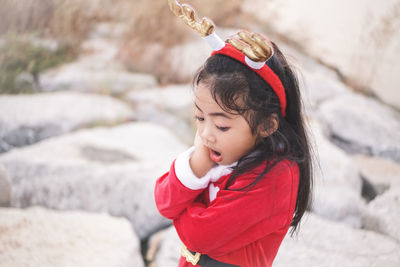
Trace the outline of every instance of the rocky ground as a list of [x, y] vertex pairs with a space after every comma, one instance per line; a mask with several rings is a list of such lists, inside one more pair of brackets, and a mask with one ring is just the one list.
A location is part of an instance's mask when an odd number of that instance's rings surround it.
[[[193, 137], [192, 116], [192, 96], [189, 84], [161, 86], [153, 75], [127, 72], [115, 59], [118, 45], [108, 36], [117, 25], [102, 24], [83, 45], [83, 53], [77, 61], [46, 72], [42, 77], [43, 92], [35, 95], [0, 95], [0, 205], [0, 266], [138, 266], [168, 267], [177, 266], [180, 242], [170, 222], [159, 215], [154, 204], [153, 191], [156, 178], [166, 171], [174, 157], [189, 146]], [[301, 72], [301, 84], [305, 97], [306, 112], [315, 151], [315, 192], [313, 205], [302, 225], [299, 235], [286, 237], [273, 266], [400, 266], [400, 116], [398, 112], [373, 98], [355, 92], [343, 83], [335, 72], [282, 43], [283, 50]], [[178, 48], [181, 53], [175, 53], [178, 62], [188, 62], [185, 58], [196, 50], [202, 55], [207, 55], [208, 48], [195, 42]], [[205, 58], [199, 57], [190, 63], [199, 66]]]

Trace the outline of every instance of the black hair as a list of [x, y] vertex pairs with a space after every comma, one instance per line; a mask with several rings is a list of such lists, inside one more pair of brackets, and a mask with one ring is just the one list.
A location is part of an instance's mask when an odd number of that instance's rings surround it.
[[193, 86], [196, 87], [201, 81], [210, 87], [213, 98], [220, 107], [227, 112], [242, 115], [247, 121], [254, 136], [258, 133], [260, 128], [267, 130], [272, 128], [271, 119], [278, 119], [278, 127], [276, 131], [264, 138], [260, 137], [253, 151], [241, 158], [234, 170], [227, 183], [226, 190], [237, 177], [264, 162], [268, 163], [265, 168], [255, 179], [252, 183], [238, 190], [249, 190], [274, 166], [283, 159], [287, 159], [298, 164], [300, 177], [294, 216], [291, 223], [291, 231], [292, 235], [298, 228], [301, 218], [311, 203], [312, 188], [313, 182], [311, 147], [306, 133], [305, 124], [302, 113], [302, 102], [297, 78], [294, 72], [277, 46], [273, 43], [274, 54], [266, 63], [280, 79], [285, 89], [287, 105], [285, 118], [282, 114], [279, 99], [268, 83], [255, 72], [240, 62], [225, 55], [217, 54], [209, 57], [205, 63], [196, 74], [193, 80]]

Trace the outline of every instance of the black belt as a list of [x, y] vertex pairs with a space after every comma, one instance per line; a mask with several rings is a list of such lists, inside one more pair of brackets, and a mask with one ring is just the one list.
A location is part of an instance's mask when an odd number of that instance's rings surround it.
[[181, 254], [186, 260], [186, 261], [191, 263], [194, 265], [198, 264], [202, 267], [239, 267], [239, 266], [221, 262], [214, 259], [205, 254], [201, 254], [197, 252], [193, 252], [184, 246], [183, 246], [181, 250]]

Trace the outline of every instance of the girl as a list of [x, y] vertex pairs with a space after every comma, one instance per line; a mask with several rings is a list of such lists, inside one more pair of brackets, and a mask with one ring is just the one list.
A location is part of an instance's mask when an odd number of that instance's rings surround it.
[[[276, 45], [254, 35], [241, 32], [241, 40], [234, 40], [220, 48], [212, 54], [198, 72], [193, 81], [195, 97], [195, 117], [197, 129], [194, 146], [176, 158], [169, 171], [156, 181], [155, 196], [157, 207], [162, 215], [172, 220], [178, 234], [184, 245], [181, 251], [180, 267], [199, 266], [229, 266], [260, 267], [271, 266], [283, 239], [290, 227], [292, 234], [298, 229], [300, 221], [310, 201], [312, 180], [310, 150], [304, 127], [299, 89], [296, 77]], [[257, 69], [252, 66], [244, 55], [256, 42], [265, 47], [262, 42], [272, 49], [267, 62]]]

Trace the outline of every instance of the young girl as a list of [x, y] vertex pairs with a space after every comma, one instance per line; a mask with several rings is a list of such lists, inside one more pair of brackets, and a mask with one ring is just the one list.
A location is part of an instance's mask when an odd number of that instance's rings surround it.
[[193, 81], [195, 97], [194, 105], [197, 131], [193, 147], [176, 158], [169, 171], [157, 180], [155, 191], [156, 204], [161, 214], [172, 220], [178, 234], [184, 245], [181, 251], [180, 267], [199, 266], [229, 266], [260, 267], [271, 266], [283, 239], [290, 227], [293, 234], [297, 228], [310, 200], [312, 180], [310, 150], [304, 127], [299, 89], [296, 77], [277, 46], [264, 40], [274, 51], [260, 70], [249, 66], [243, 54], [245, 43], [260, 42], [259, 37], [252, 35], [255, 39], [249, 40], [248, 33], [241, 33], [241, 43], [231, 42], [213, 53], [198, 72]]

